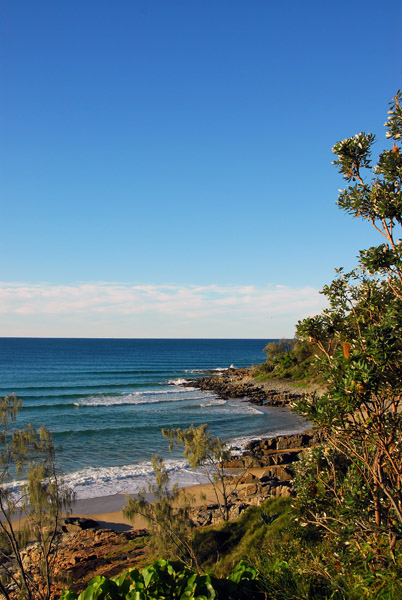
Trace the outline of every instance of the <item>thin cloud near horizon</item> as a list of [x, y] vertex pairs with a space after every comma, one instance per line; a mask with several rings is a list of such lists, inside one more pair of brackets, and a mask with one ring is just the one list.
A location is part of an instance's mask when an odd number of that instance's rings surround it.
[[254, 337], [259, 330], [261, 337], [279, 337], [289, 334], [298, 320], [321, 311], [326, 302], [317, 289], [307, 286], [296, 288], [275, 284], [259, 287], [248, 285], [161, 285], [108, 282], [83, 282], [67, 284], [31, 283], [16, 283], [2, 282], [0, 286], [0, 336], [37, 335], [39, 326], [45, 337], [64, 336], [69, 333], [68, 337], [84, 336], [107, 337], [120, 337], [123, 332], [125, 337], [163, 337], [175, 333], [174, 337], [225, 337], [231, 332], [230, 337]]

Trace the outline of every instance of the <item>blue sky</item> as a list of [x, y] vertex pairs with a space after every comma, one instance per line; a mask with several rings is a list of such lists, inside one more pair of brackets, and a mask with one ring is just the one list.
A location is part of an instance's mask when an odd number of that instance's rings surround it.
[[363, 130], [378, 134], [377, 151], [386, 146], [384, 126], [389, 101], [401, 84], [401, 5], [381, 6], [379, 2], [262, 1], [216, 0], [24, 1], [5, 0], [2, 4], [1, 31], [1, 207], [0, 336], [171, 337], [292, 337], [296, 320], [320, 311], [324, 300], [317, 292], [332, 279], [335, 266], [354, 267], [358, 250], [377, 242], [369, 226], [355, 221], [336, 208], [337, 189], [345, 186], [331, 163], [333, 143]]

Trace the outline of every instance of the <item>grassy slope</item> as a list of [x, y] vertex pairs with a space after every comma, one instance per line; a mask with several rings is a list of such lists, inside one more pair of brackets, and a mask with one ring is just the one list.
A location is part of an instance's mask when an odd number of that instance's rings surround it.
[[217, 576], [223, 576], [230, 572], [240, 560], [245, 560], [258, 568], [261, 574], [261, 582], [263, 589], [271, 600], [321, 600], [328, 598], [343, 600], [349, 596], [341, 590], [343, 586], [337, 581], [335, 565], [328, 569], [328, 574], [324, 575], [310, 569], [311, 558], [328, 551], [324, 543], [314, 532], [301, 529], [296, 522], [291, 499], [280, 498], [266, 501], [261, 507], [251, 507], [236, 521], [225, 523], [218, 527], [210, 528], [198, 532], [198, 547], [203, 567], [214, 572]]
[[333, 540], [328, 540], [314, 527], [300, 525], [292, 505], [293, 499], [278, 498], [266, 501], [262, 506], [250, 508], [237, 520], [196, 532], [201, 565], [206, 570], [218, 576], [226, 576], [241, 559], [258, 568], [262, 589], [269, 600], [393, 600], [402, 597], [402, 572], [396, 564], [386, 568], [378, 566], [378, 570], [367, 567], [372, 558], [368, 558], [367, 564], [349, 550], [337, 547]]

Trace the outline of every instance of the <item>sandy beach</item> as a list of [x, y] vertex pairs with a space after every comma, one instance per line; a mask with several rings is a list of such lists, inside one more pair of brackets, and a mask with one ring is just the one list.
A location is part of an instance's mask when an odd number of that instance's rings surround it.
[[[146, 527], [146, 522], [143, 517], [137, 516], [133, 523], [124, 517], [122, 510], [127, 501], [127, 497], [121, 493], [115, 495], [89, 499], [78, 500], [73, 504], [71, 516], [90, 518], [98, 522], [101, 528], [110, 529], [117, 531], [124, 531], [130, 529], [138, 529]], [[193, 505], [195, 507], [216, 502], [216, 498], [212, 484], [208, 483], [182, 488], [187, 493], [192, 495], [194, 499]], [[252, 468], [247, 471], [258, 477], [262, 475], [264, 468]], [[239, 484], [237, 488], [239, 490], [246, 484]], [[240, 469], [238, 474], [244, 473], [244, 469]]]

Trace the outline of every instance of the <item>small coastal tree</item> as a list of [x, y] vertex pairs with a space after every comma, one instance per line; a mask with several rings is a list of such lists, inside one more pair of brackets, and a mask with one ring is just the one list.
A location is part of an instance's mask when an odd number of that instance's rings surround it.
[[[199, 569], [194, 538], [195, 525], [191, 517], [191, 508], [195, 499], [184, 489], [179, 489], [177, 485], [170, 486], [169, 477], [163, 459], [156, 455], [151, 459], [155, 477], [155, 484], [149, 484], [147, 489], [142, 489], [136, 497], [129, 497], [122, 513], [132, 522], [138, 514], [145, 518], [151, 533], [151, 543], [160, 555], [178, 559], [189, 567]], [[162, 429], [162, 434], [171, 441], [169, 448], [177, 444], [184, 446], [184, 456], [192, 468], [202, 468], [208, 480], [212, 485], [222, 520], [227, 521], [230, 515], [230, 500], [239, 483], [239, 477], [233, 482], [226, 474], [225, 461], [230, 459], [231, 453], [220, 439], [211, 437], [206, 424], [196, 427], [192, 426], [187, 429]]]
[[[0, 592], [6, 600], [17, 597], [32, 600], [50, 600], [53, 576], [52, 569], [56, 554], [61, 515], [71, 506], [72, 494], [63, 484], [56, 467], [54, 446], [51, 434], [43, 425], [38, 431], [30, 425], [22, 429], [16, 429], [12, 427], [21, 408], [21, 401], [13, 395], [0, 399], [0, 422], [3, 427], [0, 437]], [[29, 565], [24, 555], [24, 548], [28, 542], [35, 542], [35, 565]], [[25, 476], [25, 481], [17, 491], [11, 489], [10, 482], [16, 476]]]
[[220, 438], [213, 438], [208, 430], [208, 426], [204, 424], [194, 428], [194, 425], [187, 429], [162, 429], [163, 435], [171, 440], [170, 449], [176, 444], [183, 445], [184, 449], [183, 453], [192, 468], [202, 468], [208, 480], [212, 485], [217, 503], [223, 520], [228, 521], [230, 514], [230, 501], [235, 491], [239, 481], [239, 477], [234, 483], [227, 475], [227, 471], [225, 464], [231, 457], [231, 451], [228, 449]]
[[292, 340], [288, 339], [282, 339], [277, 341], [269, 342], [263, 350], [267, 355], [266, 361], [253, 369], [253, 374], [259, 379], [286, 379], [290, 378], [297, 381], [308, 380], [310, 383], [320, 377], [315, 373], [312, 360], [314, 351], [312, 344], [296, 337]]
[[[373, 555], [377, 560], [386, 547], [393, 556], [402, 536], [402, 225], [402, 157], [401, 152], [402, 130], [402, 94], [398, 91], [390, 106], [386, 137], [392, 141], [392, 147], [381, 152], [376, 165], [371, 168], [371, 152], [375, 139], [375, 135], [363, 133], [336, 143], [332, 150], [337, 158], [334, 163], [349, 185], [339, 195], [338, 206], [353, 217], [367, 220], [383, 238], [383, 243], [360, 252], [360, 260], [357, 268], [348, 273], [338, 268], [336, 279], [322, 290], [330, 305], [320, 315], [298, 322], [297, 336], [315, 345], [320, 372], [328, 384], [327, 394], [307, 397], [298, 404], [298, 410], [325, 433], [325, 444], [300, 463], [297, 481], [299, 502], [308, 520], [343, 542], [354, 545], [363, 556]], [[363, 175], [364, 170], [370, 173], [369, 178]]]
[[267, 356], [267, 360], [274, 362], [278, 357], [282, 357], [285, 353], [291, 351], [294, 345], [294, 341], [290, 339], [279, 339], [281, 340], [270, 342], [264, 347], [263, 352], [265, 352]]
[[289, 357], [294, 345], [294, 341], [290, 339], [279, 339], [281, 340], [269, 342], [264, 348], [262, 352], [265, 352], [267, 356], [267, 360], [264, 364], [264, 369], [268, 372], [274, 372], [277, 367], [285, 362]]
[[168, 476], [163, 459], [156, 455], [152, 459], [152, 464], [155, 475], [155, 484], [148, 484], [148, 490], [144, 489], [140, 490], [136, 497], [128, 497], [126, 506], [122, 509], [125, 517], [132, 521], [139, 515], [145, 518], [151, 533], [151, 543], [156, 551], [162, 556], [178, 559], [187, 566], [198, 568], [194, 544], [194, 538], [193, 534], [194, 526], [190, 516], [190, 510], [193, 498], [184, 490], [179, 490], [177, 485], [170, 486]]

